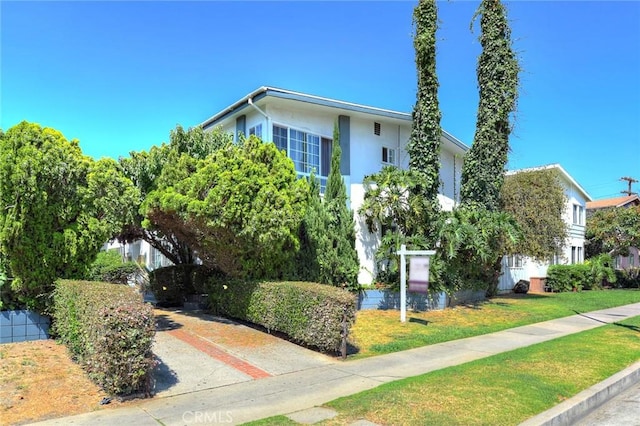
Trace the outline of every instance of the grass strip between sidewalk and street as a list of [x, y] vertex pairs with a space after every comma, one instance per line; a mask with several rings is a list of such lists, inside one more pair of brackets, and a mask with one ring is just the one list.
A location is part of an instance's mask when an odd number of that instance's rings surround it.
[[485, 334], [534, 323], [629, 304], [640, 302], [640, 290], [613, 290], [517, 295], [498, 297], [476, 304], [435, 311], [407, 312], [407, 322], [401, 324], [399, 311], [365, 310], [357, 312], [356, 322], [351, 330], [350, 341], [355, 348], [349, 358], [354, 359], [394, 352]]
[[[413, 425], [515, 425], [554, 406], [622, 370], [640, 359], [640, 317], [634, 317], [627, 320], [471, 362], [422, 375], [384, 384], [376, 388], [330, 402], [324, 406], [339, 412], [337, 417], [317, 424], [325, 426], [347, 425], [361, 419], [380, 424]], [[248, 423], [253, 426], [288, 425], [298, 424], [283, 415]]]

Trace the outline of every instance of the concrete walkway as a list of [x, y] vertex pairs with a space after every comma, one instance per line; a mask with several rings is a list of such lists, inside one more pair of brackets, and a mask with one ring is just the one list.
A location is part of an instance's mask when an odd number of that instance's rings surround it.
[[[172, 383], [166, 383], [155, 398], [142, 401], [134, 406], [104, 410], [38, 423], [45, 425], [140, 425], [237, 424], [281, 414], [291, 414], [293, 418], [303, 419], [305, 415], [322, 417], [330, 414], [323, 409], [313, 408], [335, 399], [376, 387], [384, 383], [437, 370], [594, 328], [640, 315], [640, 303], [581, 314], [493, 333], [360, 360], [341, 362], [317, 355], [303, 354], [303, 367], [293, 368], [300, 353], [288, 353], [285, 346], [274, 348], [268, 355], [273, 365], [275, 355], [279, 366], [288, 366], [288, 371], [271, 371], [267, 368], [260, 369], [268, 374], [258, 378], [241, 372], [242, 368], [224, 372], [225, 364], [210, 364], [211, 360], [202, 361], [202, 367], [194, 370], [203, 381], [220, 381], [226, 385], [215, 387], [186, 385], [178, 392], [172, 391]], [[190, 368], [189, 365], [180, 367], [176, 363], [175, 368]], [[195, 360], [190, 366], [200, 363]], [[175, 389], [182, 385], [175, 383]]]

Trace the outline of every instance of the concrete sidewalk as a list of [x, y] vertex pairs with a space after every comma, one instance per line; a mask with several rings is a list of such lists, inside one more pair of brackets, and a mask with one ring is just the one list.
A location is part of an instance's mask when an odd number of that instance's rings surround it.
[[[387, 382], [422, 374], [594, 328], [640, 315], [640, 303], [581, 314], [493, 333], [360, 360], [341, 362], [321, 362], [304, 369], [253, 380], [242, 377], [235, 382], [221, 387], [190, 391], [169, 396], [142, 401], [135, 406], [116, 409], [109, 409], [37, 423], [44, 425], [144, 425], [227, 424], [237, 424], [281, 414], [297, 413], [321, 405], [334, 399], [376, 387]], [[288, 354], [282, 353], [279, 362], [286, 365], [289, 361]]]

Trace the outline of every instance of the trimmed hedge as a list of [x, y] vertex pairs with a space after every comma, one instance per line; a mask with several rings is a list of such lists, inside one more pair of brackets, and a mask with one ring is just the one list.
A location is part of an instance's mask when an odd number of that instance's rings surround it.
[[356, 299], [355, 295], [345, 290], [327, 285], [302, 282], [273, 282], [217, 281], [210, 286], [210, 301], [212, 310], [219, 314], [238, 319], [244, 320], [287, 335], [296, 342], [315, 347], [328, 352], [336, 352], [340, 351], [344, 326], [348, 336], [348, 330], [355, 321]]
[[554, 292], [561, 292], [572, 291], [574, 288], [579, 291], [586, 287], [590, 289], [590, 267], [583, 264], [573, 264], [571, 265], [552, 265], [548, 267], [546, 283]]
[[207, 293], [206, 287], [208, 279], [212, 274], [208, 269], [201, 265], [191, 264], [181, 264], [155, 269], [149, 273], [149, 282], [151, 290], [159, 304], [172, 305], [182, 305], [186, 298], [190, 295]]
[[128, 286], [98, 282], [61, 280], [57, 282], [53, 296], [53, 331], [70, 350], [77, 361], [81, 363], [91, 378], [108, 393], [118, 395], [126, 395], [138, 392], [150, 393], [150, 382], [152, 370], [155, 364], [151, 348], [155, 332], [155, 321], [152, 309], [149, 305], [143, 303], [140, 295]]

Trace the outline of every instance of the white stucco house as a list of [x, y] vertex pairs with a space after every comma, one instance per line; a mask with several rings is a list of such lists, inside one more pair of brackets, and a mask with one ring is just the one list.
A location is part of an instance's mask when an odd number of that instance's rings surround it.
[[[205, 130], [221, 126], [223, 130], [234, 134], [236, 139], [241, 135], [256, 135], [268, 142], [273, 142], [292, 159], [299, 176], [308, 176], [314, 170], [324, 188], [329, 171], [333, 140], [334, 123], [338, 123], [342, 153], [341, 172], [346, 185], [351, 208], [354, 212], [356, 223], [356, 246], [361, 265], [358, 281], [362, 284], [370, 284], [375, 276], [374, 254], [379, 242], [379, 235], [371, 235], [357, 212], [364, 199], [363, 178], [379, 171], [388, 164], [407, 169], [409, 160], [406, 148], [411, 133], [412, 117], [410, 113], [394, 111], [270, 87], [260, 87], [212, 116], [201, 124]], [[444, 209], [450, 210], [458, 201], [462, 161], [468, 146], [444, 130], [441, 138], [440, 201]]]
[[135, 261], [140, 265], [145, 267], [149, 270], [151, 270], [171, 265], [174, 264], [166, 258], [162, 253], [143, 240], [139, 240], [131, 243], [122, 243], [116, 240], [105, 243], [101, 250], [113, 250], [119, 252], [125, 261]]
[[521, 279], [531, 281], [531, 291], [543, 291], [544, 281], [549, 266], [553, 264], [569, 264], [582, 263], [584, 259], [584, 249], [586, 226], [586, 206], [592, 199], [582, 186], [559, 164], [551, 164], [544, 166], [508, 171], [506, 175], [553, 169], [557, 170], [566, 195], [566, 203], [563, 218], [567, 226], [568, 234], [566, 243], [563, 251], [545, 262], [538, 262], [525, 256], [516, 255], [503, 257], [503, 273], [500, 279], [499, 291], [504, 292], [511, 291], [516, 283]]

